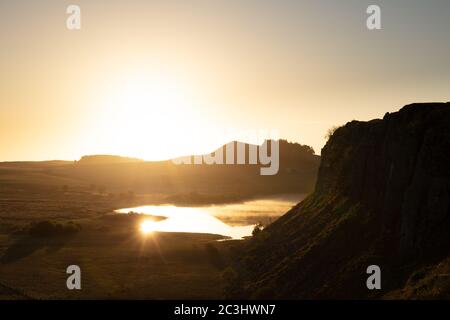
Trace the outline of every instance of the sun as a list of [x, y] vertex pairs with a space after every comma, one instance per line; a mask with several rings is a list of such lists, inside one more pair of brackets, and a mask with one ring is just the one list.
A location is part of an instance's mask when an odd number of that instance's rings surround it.
[[112, 153], [137, 157], [146, 160], [164, 160], [172, 157], [179, 156], [179, 149], [184, 147], [181, 139], [191, 132], [193, 127], [198, 126], [198, 118], [202, 116], [198, 109], [192, 87], [189, 82], [183, 81], [176, 76], [148, 71], [124, 74], [119, 79], [111, 80], [108, 86], [104, 89], [100, 103], [100, 114], [95, 137]]
[[154, 221], [148, 220], [144, 220], [140, 225], [140, 230], [144, 235], [149, 234], [153, 232], [154, 230]]

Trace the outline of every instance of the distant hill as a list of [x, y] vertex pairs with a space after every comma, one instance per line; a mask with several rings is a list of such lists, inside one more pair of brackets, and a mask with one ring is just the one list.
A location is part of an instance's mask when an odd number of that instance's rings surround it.
[[[252, 239], [243, 244], [235, 266], [235, 276], [229, 283], [228, 294], [233, 297], [308, 299], [321, 298], [450, 298], [450, 103], [409, 104], [399, 111], [368, 122], [352, 121], [336, 130], [323, 149], [317, 184], [311, 195]], [[366, 286], [366, 268], [372, 264], [380, 266], [382, 273], [382, 290], [369, 291]]]
[[[11, 193], [15, 188], [39, 190], [44, 190], [66, 186], [71, 189], [88, 189], [95, 185], [105, 193], [116, 193], [132, 192], [138, 194], [152, 194], [156, 193], [170, 195], [172, 199], [182, 199], [185, 204], [190, 199], [201, 199], [201, 203], [207, 203], [209, 199], [228, 201], [241, 199], [255, 196], [282, 193], [308, 193], [312, 191], [316, 180], [320, 157], [308, 146], [288, 142], [281, 139], [279, 144], [280, 164], [278, 174], [271, 176], [261, 176], [260, 172], [261, 164], [229, 164], [213, 165], [175, 164], [172, 160], [151, 162], [138, 159], [107, 155], [95, 155], [82, 157], [79, 161], [63, 162], [48, 162], [0, 163], [0, 178]], [[232, 142], [244, 147], [248, 156], [250, 145], [237, 142]]]
[[140, 159], [127, 157], [111, 155], [90, 155], [88, 156], [83, 156], [78, 162], [78, 164], [95, 164], [126, 163], [142, 162], [144, 161]]

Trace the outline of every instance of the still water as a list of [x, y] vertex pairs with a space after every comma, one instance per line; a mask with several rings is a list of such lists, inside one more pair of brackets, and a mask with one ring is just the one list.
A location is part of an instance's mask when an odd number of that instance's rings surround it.
[[257, 219], [268, 218], [276, 218], [287, 212], [291, 207], [303, 199], [305, 195], [283, 195], [280, 196], [247, 201], [242, 203], [219, 205], [195, 207], [180, 207], [172, 205], [153, 205], [122, 209], [116, 210], [117, 213], [126, 214], [133, 212], [148, 215], [164, 217], [164, 220], [155, 221], [151, 219], [142, 221], [140, 228], [143, 233], [160, 232], [179, 232], [216, 234], [236, 239], [241, 239], [252, 234]]

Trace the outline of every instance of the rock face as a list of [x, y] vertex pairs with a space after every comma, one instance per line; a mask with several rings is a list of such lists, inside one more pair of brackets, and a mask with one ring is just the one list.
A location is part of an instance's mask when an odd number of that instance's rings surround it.
[[[367, 122], [353, 121], [336, 130], [323, 149], [317, 184], [314, 193], [270, 226], [262, 233], [244, 245], [240, 260], [235, 264], [239, 275], [228, 287], [230, 294], [240, 294], [246, 297], [311, 298], [360, 298], [388, 296], [411, 285], [410, 277], [418, 270], [437, 263], [450, 256], [450, 103], [410, 104], [396, 113], [386, 114], [384, 118]], [[382, 290], [371, 291], [366, 288], [366, 267], [372, 264], [379, 265], [382, 271]], [[449, 295], [450, 281], [447, 289], [439, 289], [438, 297]]]
[[366, 122], [351, 122], [336, 131], [332, 138], [323, 150], [323, 158], [316, 190], [320, 193], [339, 193], [382, 215], [384, 232], [391, 235], [396, 241], [396, 252], [403, 257], [411, 255], [426, 255], [435, 251], [435, 247], [450, 246], [450, 223], [449, 209], [450, 199], [450, 103], [446, 104], [416, 104], [407, 106], [393, 114], [387, 114], [383, 119]]

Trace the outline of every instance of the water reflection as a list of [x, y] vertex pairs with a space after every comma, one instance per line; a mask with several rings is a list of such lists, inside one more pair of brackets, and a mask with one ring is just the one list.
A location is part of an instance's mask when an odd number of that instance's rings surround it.
[[[299, 201], [300, 196], [287, 198], [254, 200], [238, 204], [230, 204], [217, 206], [201, 207], [179, 207], [171, 205], [154, 205], [120, 209], [115, 212], [126, 214], [131, 212], [150, 215], [166, 217], [166, 219], [158, 221], [148, 220], [143, 221], [140, 228], [143, 233], [160, 232], [176, 232], [205, 233], [222, 235], [234, 239], [240, 239], [251, 235], [255, 224], [239, 225], [233, 225], [232, 218], [238, 219], [247, 216], [277, 216], [281, 215], [290, 209], [293, 205]], [[218, 217], [227, 217], [228, 224], [219, 219]]]

